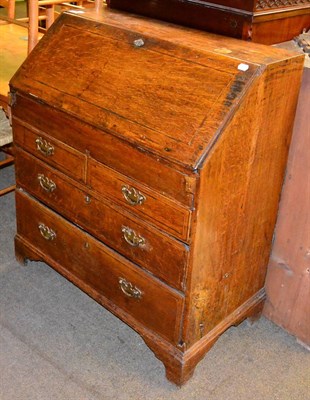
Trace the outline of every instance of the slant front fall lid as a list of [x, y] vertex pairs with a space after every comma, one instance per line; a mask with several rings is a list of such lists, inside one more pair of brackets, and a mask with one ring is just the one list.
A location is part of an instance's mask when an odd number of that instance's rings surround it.
[[[227, 120], [255, 75], [259, 73], [260, 65], [244, 61], [230, 54], [229, 45], [231, 41], [236, 48], [236, 41], [185, 29], [109, 11], [104, 11], [100, 21], [88, 16], [83, 17], [66, 14], [62, 15], [23, 64], [11, 81], [12, 89], [30, 95], [51, 106], [64, 111], [88, 123], [159, 156], [189, 168], [196, 168], [201, 158]], [[179, 39], [184, 36], [182, 44], [172, 39], [178, 31]], [[197, 40], [191, 40], [187, 33], [192, 31], [192, 38]], [[216, 37], [217, 51], [213, 50]]]

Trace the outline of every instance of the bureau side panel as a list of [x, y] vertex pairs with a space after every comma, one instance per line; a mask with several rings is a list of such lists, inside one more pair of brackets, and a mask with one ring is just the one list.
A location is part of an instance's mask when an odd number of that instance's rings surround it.
[[188, 347], [201, 339], [207, 343], [208, 337], [216, 331], [218, 335], [243, 316], [258, 294], [261, 299], [274, 228], [294, 117], [302, 67], [302, 59], [297, 58], [269, 66], [255, 82], [248, 92], [234, 116], [207, 157], [201, 172], [201, 180], [194, 232], [194, 243], [191, 261], [191, 271], [189, 275], [187, 304], [184, 322], [184, 340]]

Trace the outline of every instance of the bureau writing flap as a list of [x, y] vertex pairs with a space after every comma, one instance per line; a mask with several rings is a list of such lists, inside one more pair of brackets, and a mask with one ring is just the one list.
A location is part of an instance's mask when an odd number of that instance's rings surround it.
[[[110, 20], [106, 17], [101, 23], [72, 15], [63, 14], [11, 80], [12, 88], [39, 98], [43, 102], [66, 112], [109, 133], [117, 136], [159, 156], [194, 169], [206, 150], [215, 139], [231, 114], [233, 108], [238, 105], [251, 82], [258, 73], [260, 66], [251, 62], [242, 62], [237, 58], [227, 56], [223, 50], [216, 53], [208, 48], [208, 35], [204, 33], [195, 33], [203, 36], [205, 45], [197, 48], [185, 40], [183, 44], [170, 41], [165, 31], [160, 35], [160, 24], [155, 36], [122, 26], [116, 26], [115, 17]], [[222, 41], [227, 39], [219, 38], [219, 48], [224, 48]]]

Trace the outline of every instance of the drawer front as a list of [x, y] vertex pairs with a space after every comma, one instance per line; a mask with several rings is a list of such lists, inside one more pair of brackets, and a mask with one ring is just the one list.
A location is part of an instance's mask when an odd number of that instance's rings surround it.
[[74, 149], [39, 131], [29, 129], [13, 120], [13, 126], [14, 142], [45, 162], [55, 167], [69, 176], [83, 182], [85, 181], [86, 155], [84, 155]]
[[136, 219], [114, 207], [92, 196], [83, 186], [77, 188], [76, 183], [32, 156], [16, 147], [16, 168], [17, 184], [31, 194], [92, 234], [128, 258], [146, 269], [177, 289], [182, 290], [188, 255], [188, 250], [187, 246]]
[[51, 260], [60, 265], [60, 270], [64, 268], [72, 281], [86, 291], [94, 291], [113, 303], [113, 312], [117, 315], [118, 308], [127, 313], [139, 323], [164, 337], [172, 343], [177, 343], [179, 335], [181, 317], [184, 299], [174, 291], [113, 252], [96, 240], [28, 196], [17, 191], [16, 195], [17, 213], [17, 235], [34, 246], [41, 254], [47, 263]]
[[38, 130], [74, 148], [84, 154], [88, 154], [93, 158], [126, 176], [130, 177], [159, 192], [165, 196], [173, 199], [189, 208], [193, 207], [196, 186], [197, 174], [188, 170], [180, 171], [173, 166], [168, 165], [158, 158], [136, 147], [132, 144], [120, 139], [117, 135], [113, 135], [103, 131], [104, 127], [94, 127], [55, 109], [31, 99], [18, 95], [12, 111], [13, 117], [13, 126], [17, 123], [32, 126]]
[[157, 226], [165, 231], [182, 240], [187, 241], [188, 235], [191, 212], [187, 209], [142, 185], [121, 174], [117, 173], [104, 165], [90, 158], [88, 165], [87, 176], [87, 184], [94, 190], [109, 199], [110, 198], [121, 206], [126, 208], [130, 212]]

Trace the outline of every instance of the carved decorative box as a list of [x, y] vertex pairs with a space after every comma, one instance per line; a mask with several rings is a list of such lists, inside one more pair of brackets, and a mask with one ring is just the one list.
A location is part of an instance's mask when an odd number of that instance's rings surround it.
[[277, 43], [292, 39], [295, 36], [310, 28], [310, 0], [214, 0], [210, 1], [200, 0], [108, 0], [108, 3], [111, 8], [115, 8], [192, 27], [216, 33], [246, 40], [252, 40], [259, 43], [270, 44]]
[[105, 10], [100, 18], [89, 11], [83, 17], [64, 13], [43, 38], [12, 79], [11, 89], [14, 142], [16, 146], [17, 214], [16, 256], [20, 260], [43, 260], [138, 332], [166, 367], [167, 378], [180, 385], [191, 376], [197, 363], [225, 330], [250, 316], [255, 317], [261, 310], [264, 298], [264, 283], [303, 64], [303, 57], [286, 51], [244, 42]]

